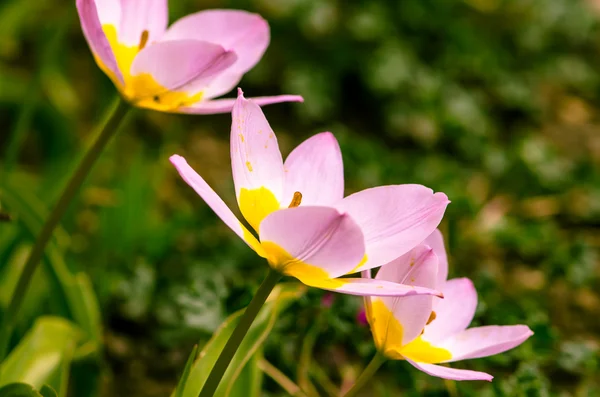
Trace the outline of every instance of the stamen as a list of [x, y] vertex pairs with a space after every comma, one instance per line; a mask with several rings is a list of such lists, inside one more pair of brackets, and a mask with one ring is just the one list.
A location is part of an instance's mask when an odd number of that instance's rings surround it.
[[295, 192], [291, 202], [288, 208], [292, 208], [297, 207], [301, 204], [302, 199], [302, 195], [299, 191]]
[[428, 320], [427, 321], [426, 325], [428, 325], [433, 321], [436, 319], [436, 315], [435, 311], [432, 311]]
[[148, 30], [144, 30], [141, 35], [140, 41], [138, 46], [138, 50], [142, 50], [146, 45], [149, 37], [149, 33]]

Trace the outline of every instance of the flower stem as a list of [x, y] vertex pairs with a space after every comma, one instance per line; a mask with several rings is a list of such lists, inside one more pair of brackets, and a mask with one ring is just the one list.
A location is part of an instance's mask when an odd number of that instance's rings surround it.
[[240, 320], [220, 354], [205, 383], [198, 397], [212, 397], [214, 394], [223, 376], [238, 348], [263, 305], [274, 288], [282, 276], [279, 272], [270, 268], [269, 272], [246, 309]]
[[100, 126], [97, 138], [85, 154], [61, 195], [54, 208], [45, 222], [36, 240], [24, 266], [4, 316], [0, 330], [0, 363], [5, 359], [12, 331], [16, 323], [19, 311], [32, 278], [44, 252], [46, 246], [69, 205], [81, 186], [89, 172], [107, 144], [119, 129], [131, 108], [124, 100], [119, 97], [112, 106], [107, 117]]
[[369, 364], [359, 377], [354, 385], [343, 397], [355, 397], [359, 391], [361, 389], [369, 382], [372, 377], [383, 363], [387, 360], [385, 356], [381, 352], [377, 352]]

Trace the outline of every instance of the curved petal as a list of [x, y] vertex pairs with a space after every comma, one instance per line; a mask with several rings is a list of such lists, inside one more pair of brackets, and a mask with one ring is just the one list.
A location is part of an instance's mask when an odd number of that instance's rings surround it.
[[426, 238], [435, 230], [442, 218], [446, 207], [449, 202], [447, 196], [442, 193], [435, 193], [430, 189], [420, 185], [409, 185], [401, 185], [383, 186], [364, 190], [347, 197], [337, 204], [336, 208], [351, 215], [361, 228], [365, 237], [367, 256], [367, 260], [362, 266], [354, 270], [358, 271], [383, 265], [395, 259], [409, 251]]
[[529, 338], [533, 333], [526, 325], [515, 325], [513, 326], [487, 326], [471, 328], [463, 331], [443, 341], [439, 347], [449, 350], [452, 354], [452, 359], [447, 362], [484, 357], [504, 352], [513, 348], [519, 345]]
[[468, 380], [483, 380], [491, 382], [493, 378], [492, 375], [482, 372], [467, 370], [456, 369], [448, 367], [432, 364], [420, 363], [410, 360], [406, 360], [416, 368], [432, 376], [453, 380], [461, 381]]
[[397, 299], [401, 300], [422, 297], [431, 299], [431, 296], [441, 296], [440, 292], [429, 288], [395, 283], [383, 280], [368, 279], [360, 278], [340, 278], [333, 280], [317, 281], [311, 284], [306, 284], [311, 286], [345, 294], [369, 297], [404, 297]]
[[364, 240], [360, 229], [349, 215], [339, 213], [336, 209], [329, 207], [298, 207], [275, 211], [265, 218], [260, 225], [260, 240], [271, 266], [290, 276], [294, 276], [307, 285], [324, 284], [325, 280], [330, 281], [329, 288], [335, 288], [340, 282], [331, 279], [344, 274], [359, 263], [364, 256]]
[[166, 30], [168, 22], [168, 4], [167, 0], [120, 0], [121, 8], [121, 15], [118, 33], [120, 42], [127, 45], [139, 45], [142, 47], [149, 43], [159, 40]]
[[229, 50], [235, 51], [238, 56], [238, 60], [227, 72], [242, 74], [252, 68], [261, 58], [269, 44], [270, 36], [268, 23], [260, 15], [238, 10], [207, 10], [188, 15], [175, 22], [164, 35], [163, 40], [171, 40], [192, 39], [206, 41], [220, 45]]
[[444, 239], [442, 234], [438, 228], [433, 233], [424, 240], [424, 243], [428, 245], [433, 249], [436, 254], [438, 258], [438, 276], [436, 286], [437, 288], [441, 289], [445, 283], [447, 279], [448, 275], [448, 262], [447, 255], [444, 243]]
[[[372, 298], [373, 319], [372, 330], [377, 346], [385, 352], [389, 350], [398, 352], [405, 346], [421, 334], [432, 312], [433, 296], [413, 296], [402, 298]], [[417, 286], [434, 289], [437, 277], [437, 257], [431, 248], [425, 245], [421, 245], [398, 260], [383, 266], [375, 277], [376, 280], [384, 280], [413, 287]]]
[[302, 205], [332, 205], [343, 198], [344, 186], [343, 163], [340, 147], [335, 137], [329, 132], [324, 132], [307, 139], [294, 149], [284, 162], [285, 178], [283, 203], [291, 202], [296, 191], [302, 193]]
[[[243, 77], [243, 73], [233, 72], [226, 70], [210, 82], [210, 84], [205, 87], [203, 91], [205, 100], [209, 100], [223, 95], [228, 93], [238, 86]], [[231, 69], [235, 64], [228, 68]]]
[[438, 344], [447, 338], [452, 336], [466, 329], [472, 320], [476, 310], [477, 304], [477, 293], [473, 284], [470, 279], [464, 278], [448, 280], [441, 288], [444, 295], [444, 300], [435, 300], [433, 308], [436, 314], [436, 318], [430, 324], [426, 326], [423, 337], [428, 341], [434, 344]]
[[[236, 99], [219, 99], [217, 100], [203, 100], [190, 106], [180, 108], [176, 111], [183, 113], [194, 114], [211, 114], [228, 113], [232, 112]], [[304, 101], [302, 97], [297, 95], [280, 95], [276, 96], [259, 97], [249, 98], [250, 100], [259, 106], [263, 106], [273, 104], [287, 102], [302, 102]]]
[[[365, 296], [364, 298], [365, 314], [366, 319], [369, 324], [371, 323], [372, 309], [372, 298], [369, 296]], [[361, 272], [361, 278], [368, 279], [372, 279], [372, 274], [371, 269], [367, 269], [362, 271]]]
[[426, 285], [418, 283], [427, 281], [427, 285], [434, 284], [435, 287], [435, 281], [430, 281], [429, 278], [415, 282], [418, 273], [423, 265], [430, 265], [430, 262], [435, 261], [436, 265], [435, 269], [432, 269], [434, 277], [437, 275], [437, 264], [438, 258], [432, 248], [425, 244], [420, 244], [407, 253], [381, 267], [375, 278], [389, 281], [397, 283], [409, 283], [413, 285]]
[[[204, 86], [217, 74], [232, 64], [235, 60], [235, 54], [226, 50], [221, 46], [205, 42], [190, 40], [160, 42], [146, 47], [138, 53], [131, 66], [132, 81], [131, 86], [126, 88], [133, 90], [136, 98], [152, 97], [168, 91], [178, 90], [193, 91], [198, 89], [189, 86]], [[153, 79], [154, 83], [150, 83]]]
[[112, 50], [109, 42], [103, 30], [102, 26], [96, 6], [96, 2], [92, 0], [77, 0], [76, 5], [83, 33], [98, 65], [110, 77], [116, 79], [118, 84], [124, 84], [123, 76], [120, 71], [114, 54]]
[[252, 101], [244, 98], [243, 93], [240, 88], [232, 113], [232, 122], [230, 142], [231, 152], [232, 170], [238, 204], [243, 215], [253, 228], [258, 231], [261, 221], [270, 213], [280, 208], [283, 204], [286, 208], [288, 203], [281, 203], [284, 177], [283, 162], [276, 137], [260, 107]]
[[105, 25], [109, 24], [115, 26], [117, 29], [120, 25], [121, 17], [122, 13], [121, 8], [121, 0], [90, 0], [87, 2], [94, 2], [97, 10], [99, 20], [101, 25]]
[[198, 195], [200, 195], [209, 206], [223, 221], [227, 226], [231, 229], [241, 238], [254, 250], [260, 255], [264, 257], [264, 254], [258, 241], [237, 218], [220, 197], [216, 193], [188, 164], [184, 158], [178, 155], [172, 155], [170, 160], [186, 183], [195, 190]]

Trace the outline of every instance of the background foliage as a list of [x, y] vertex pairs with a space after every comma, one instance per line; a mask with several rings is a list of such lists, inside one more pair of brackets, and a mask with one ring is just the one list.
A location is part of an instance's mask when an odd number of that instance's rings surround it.
[[[504, 355], [461, 363], [457, 367], [488, 371], [496, 377], [493, 383], [453, 383], [431, 378], [400, 362], [386, 363], [364, 396], [599, 396], [600, 316], [600, 228], [600, 117], [600, 3], [596, 0], [371, 0], [367, 1], [301, 0], [180, 0], [170, 4], [171, 20], [200, 9], [220, 7], [243, 8], [261, 13], [272, 25], [272, 43], [262, 62], [240, 83], [248, 96], [297, 92], [305, 97], [305, 104], [272, 105], [264, 110], [278, 136], [284, 153], [313, 133], [332, 130], [343, 146], [347, 193], [383, 183], [421, 183], [448, 194], [452, 201], [442, 226], [449, 249], [452, 275], [472, 277], [481, 297], [474, 324], [528, 324], [536, 335], [521, 347]], [[57, 314], [73, 320], [86, 336], [70, 348], [72, 396], [167, 396], [173, 391], [194, 343], [204, 344], [227, 315], [245, 306], [265, 272], [265, 265], [221, 223], [208, 207], [178, 177], [166, 159], [175, 152], [184, 156], [234, 206], [228, 148], [230, 116], [179, 116], [138, 110], [133, 121], [102, 157], [60, 229], [33, 286], [13, 344], [25, 335], [39, 314]], [[0, 309], [4, 307], [35, 232], [116, 91], [95, 65], [80, 31], [73, 2], [54, 0], [6, 0], [0, 4], [0, 208], [14, 219], [0, 224]], [[263, 349], [266, 358], [286, 375], [305, 384], [309, 378], [324, 396], [329, 383], [350, 384], [374, 352], [370, 331], [355, 320], [362, 301], [336, 294], [329, 308], [320, 291], [311, 290], [281, 314]], [[286, 395], [278, 385], [266, 378], [264, 396]], [[105, 354], [96, 353], [102, 331]]]

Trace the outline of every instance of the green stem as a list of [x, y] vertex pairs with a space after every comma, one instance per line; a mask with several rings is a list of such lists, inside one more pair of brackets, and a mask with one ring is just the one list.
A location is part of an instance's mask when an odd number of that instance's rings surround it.
[[214, 394], [223, 376], [238, 348], [263, 305], [274, 288], [282, 276], [279, 272], [270, 268], [269, 272], [254, 296], [241, 318], [222, 351], [210, 373], [198, 397], [212, 397]]
[[45, 222], [40, 233], [37, 238], [24, 266], [3, 319], [0, 331], [0, 363], [5, 359], [12, 331], [16, 323], [19, 311], [29, 285], [42, 256], [46, 246], [69, 205], [81, 186], [89, 172], [107, 144], [117, 131], [131, 108], [120, 96], [114, 103], [107, 117], [101, 125], [96, 140], [86, 152], [51, 213]]
[[343, 397], [355, 397], [359, 391], [361, 389], [369, 382], [372, 377], [380, 367], [387, 359], [382, 353], [379, 352], [378, 351], [369, 364], [359, 377], [354, 385]]

